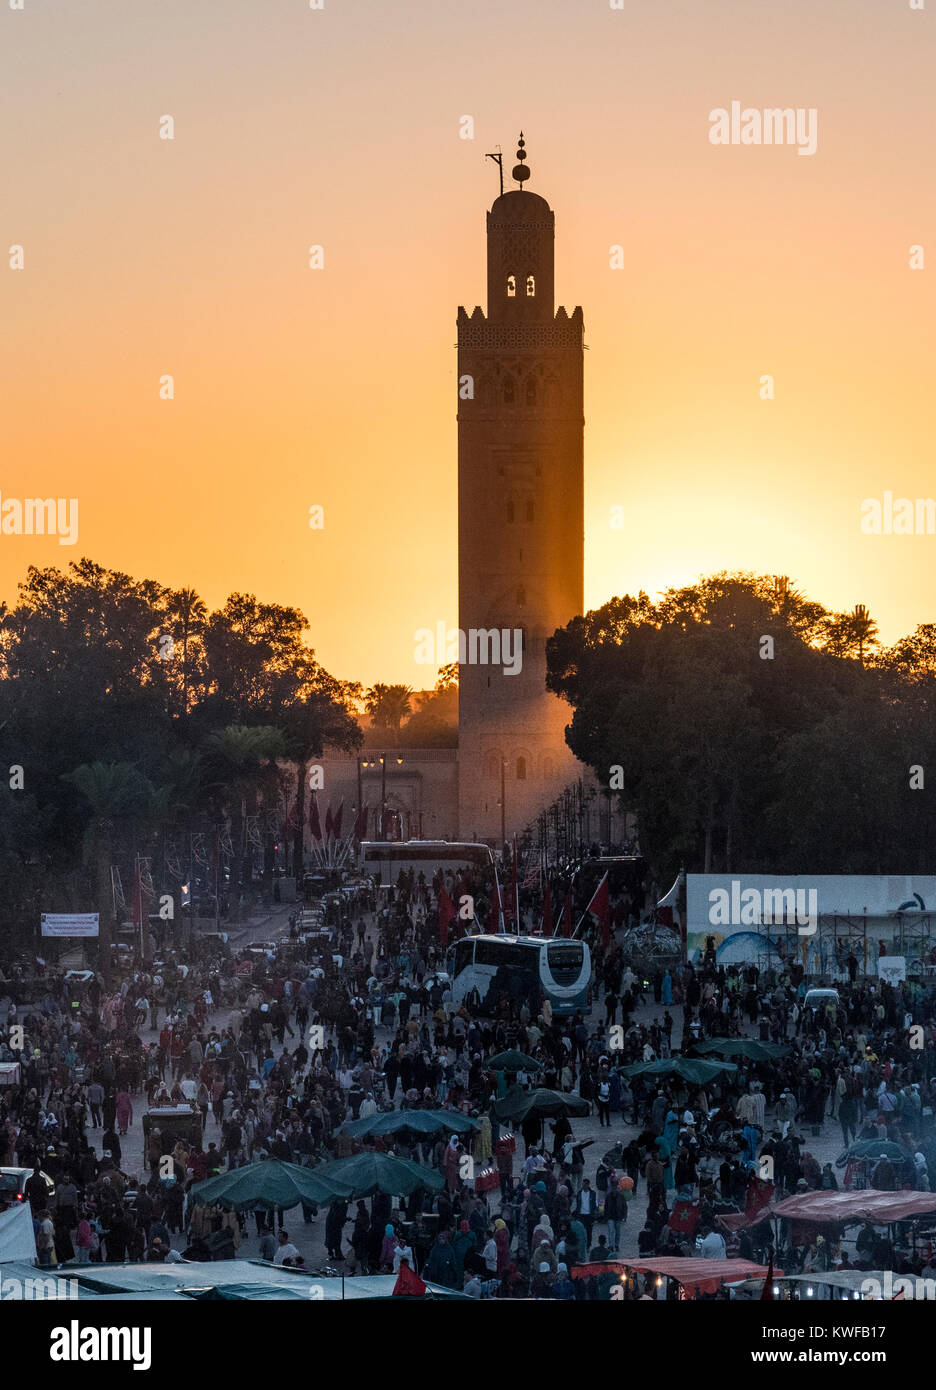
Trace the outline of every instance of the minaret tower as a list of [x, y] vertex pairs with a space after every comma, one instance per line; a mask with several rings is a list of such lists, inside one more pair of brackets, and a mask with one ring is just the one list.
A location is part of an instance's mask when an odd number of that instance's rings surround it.
[[544, 198], [523, 188], [530, 175], [522, 131], [513, 175], [518, 187], [499, 195], [487, 216], [487, 311], [458, 309], [459, 627], [468, 637], [471, 629], [523, 629], [522, 670], [514, 675], [501, 666], [468, 661], [460, 667], [459, 716], [459, 836], [500, 842], [502, 767], [504, 791], [503, 825], [508, 837], [523, 830], [583, 770], [563, 740], [570, 708], [545, 689], [545, 641], [583, 608], [583, 318], [580, 306], [570, 314], [554, 305], [554, 214]]

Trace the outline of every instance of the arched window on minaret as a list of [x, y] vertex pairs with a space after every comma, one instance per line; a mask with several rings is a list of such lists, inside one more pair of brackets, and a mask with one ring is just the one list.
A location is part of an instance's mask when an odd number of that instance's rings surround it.
[[504, 404], [512, 406], [515, 402], [515, 384], [512, 376], [507, 376], [504, 381], [503, 386], [503, 396]]
[[533, 499], [527, 499], [526, 504], [526, 522], [534, 522], [535, 510]]
[[516, 780], [526, 780], [527, 774], [527, 761], [525, 756], [521, 755], [516, 758]]
[[487, 752], [485, 759], [485, 777], [492, 780], [500, 776], [501, 760], [501, 754], [495, 751]]
[[526, 277], [526, 293], [527, 297], [535, 297], [535, 277], [531, 274]]
[[529, 377], [525, 384], [525, 400], [527, 406], [535, 406], [537, 398], [537, 390], [535, 378]]
[[516, 277], [510, 274], [507, 278], [506, 287], [507, 297], [516, 297]]
[[506, 520], [509, 525], [515, 522], [515, 504], [513, 498], [508, 498], [506, 502]]

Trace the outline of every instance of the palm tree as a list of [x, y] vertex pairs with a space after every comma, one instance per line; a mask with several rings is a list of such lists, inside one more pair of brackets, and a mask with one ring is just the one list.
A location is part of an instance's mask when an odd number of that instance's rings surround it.
[[178, 668], [178, 687], [180, 691], [180, 712], [184, 717], [189, 712], [193, 671], [198, 670], [199, 658], [198, 642], [203, 638], [208, 619], [207, 606], [193, 589], [184, 588], [169, 595], [166, 604], [165, 613], [173, 641], [181, 646], [181, 656]]
[[850, 616], [857, 646], [859, 663], [863, 666], [865, 646], [874, 646], [879, 645], [877, 634], [878, 628], [865, 605], [857, 604]]
[[856, 658], [863, 667], [866, 648], [878, 646], [877, 625], [864, 605], [859, 603], [850, 613], [832, 615], [826, 621], [824, 631], [825, 650], [835, 656], [846, 658]]
[[240, 918], [240, 885], [243, 869], [246, 815], [254, 806], [261, 791], [271, 783], [271, 771], [275, 777], [275, 760], [284, 754], [283, 733], [271, 726], [256, 726], [231, 725], [210, 735], [205, 743], [206, 785], [213, 793], [218, 810], [226, 812], [231, 824], [233, 852], [231, 866], [231, 915], [234, 922]]
[[390, 733], [399, 733], [401, 722], [411, 713], [411, 704], [412, 688], [406, 685], [398, 684], [388, 685], [379, 682], [365, 692], [365, 710], [371, 717], [375, 726]]
[[124, 828], [128, 821], [142, 820], [152, 803], [153, 787], [134, 765], [126, 762], [110, 763], [96, 762], [79, 766], [61, 779], [75, 787], [87, 803], [90, 813], [84, 836], [84, 860], [93, 867], [99, 915], [99, 953], [102, 972], [107, 974], [110, 969], [114, 906], [111, 875], [119, 822]]

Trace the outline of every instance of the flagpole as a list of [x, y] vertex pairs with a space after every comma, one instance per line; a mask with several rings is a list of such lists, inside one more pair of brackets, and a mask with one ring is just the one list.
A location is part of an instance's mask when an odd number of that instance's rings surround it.
[[590, 913], [592, 905], [597, 897], [608, 878], [607, 870], [595, 890], [590, 901], [572, 934], [573, 938], [576, 936], [586, 916]]

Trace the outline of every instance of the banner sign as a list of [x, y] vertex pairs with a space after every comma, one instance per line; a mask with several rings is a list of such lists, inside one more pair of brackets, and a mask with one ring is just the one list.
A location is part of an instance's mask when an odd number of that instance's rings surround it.
[[[690, 962], [701, 958], [708, 943], [720, 965], [754, 962], [762, 966], [796, 956], [811, 971], [834, 969], [836, 952], [844, 960], [851, 949], [856, 952], [860, 973], [874, 973], [873, 966], [879, 955], [896, 956], [902, 936], [900, 926], [936, 912], [936, 875], [820, 875], [688, 874], [687, 879], [687, 951]], [[842, 937], [839, 950], [835, 937]]]
[[99, 933], [99, 913], [70, 914], [52, 913], [42, 913], [41, 920], [41, 937], [97, 937]]
[[878, 958], [877, 965], [877, 974], [880, 979], [890, 984], [895, 984], [906, 980], [906, 956], [889, 956], [885, 955]]

